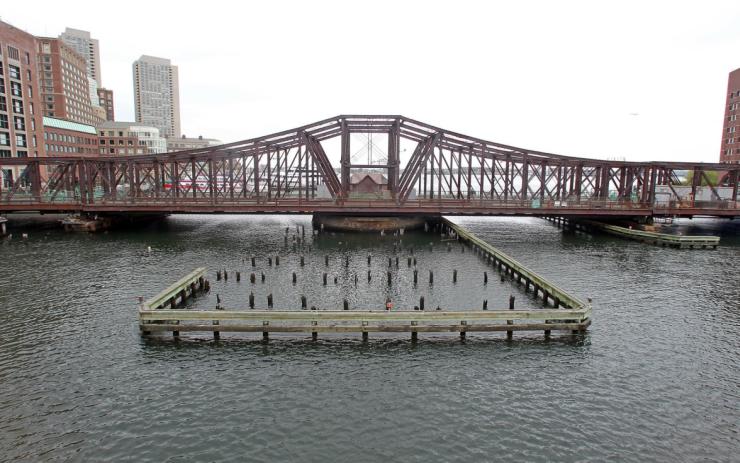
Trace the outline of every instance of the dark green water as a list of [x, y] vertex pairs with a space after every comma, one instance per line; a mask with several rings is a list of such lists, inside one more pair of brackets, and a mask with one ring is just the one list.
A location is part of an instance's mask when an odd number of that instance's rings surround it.
[[[450, 253], [437, 235], [406, 234], [401, 247], [414, 246], [420, 282], [414, 289], [404, 250], [391, 265], [393, 284], [388, 288], [386, 274], [396, 237], [331, 235], [309, 236], [304, 250], [284, 246], [284, 227], [310, 223], [310, 217], [178, 216], [148, 228], [94, 235], [32, 230], [27, 244], [16, 238], [0, 247], [0, 461], [494, 461], [733, 461], [740, 450], [740, 295], [738, 223], [702, 222], [700, 227], [724, 234], [721, 248], [713, 252], [655, 248], [610, 237], [567, 234], [539, 219], [454, 219], [579, 297], [594, 299], [594, 323], [585, 338], [557, 337], [546, 343], [540, 334], [520, 335], [510, 344], [500, 335], [470, 335], [463, 345], [456, 337], [423, 335], [415, 346], [404, 336], [375, 336], [364, 346], [357, 335], [322, 337], [316, 344], [304, 337], [275, 337], [266, 345], [250, 335], [226, 338], [216, 345], [208, 336], [186, 336], [178, 344], [167, 338], [144, 340], [138, 334], [135, 297], [152, 295], [196, 266], [208, 266], [214, 290], [194, 303], [201, 308], [213, 307], [217, 292], [226, 306], [246, 308], [248, 291], [254, 291], [258, 305], [272, 292], [276, 307], [298, 308], [301, 293], [319, 308], [340, 308], [345, 297], [353, 307], [381, 308], [387, 296], [400, 308], [412, 308], [424, 294], [427, 307], [479, 309], [484, 298], [491, 308], [505, 306], [513, 293], [519, 306], [536, 304], [516, 288], [498, 281], [489, 268], [489, 285], [482, 285], [483, 262], [454, 243]], [[215, 282], [215, 269], [242, 270], [242, 281]], [[255, 255], [266, 283], [249, 284], [250, 256]], [[266, 257], [280, 254], [280, 266], [267, 266]], [[434, 286], [428, 286], [428, 270], [435, 270]], [[451, 269], [458, 269], [459, 282], [452, 285]], [[298, 266], [298, 255], [306, 255], [306, 268]], [[299, 277], [295, 287], [290, 280], [294, 269]], [[322, 273], [327, 271], [329, 284], [322, 286]]]

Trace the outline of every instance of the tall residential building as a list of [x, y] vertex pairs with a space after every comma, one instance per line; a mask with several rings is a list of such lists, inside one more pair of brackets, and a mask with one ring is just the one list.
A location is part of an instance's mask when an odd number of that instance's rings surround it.
[[98, 89], [98, 95], [100, 106], [105, 109], [106, 116], [104, 120], [110, 121], [114, 121], [114, 113], [113, 92], [112, 90], [100, 87]]
[[136, 121], [142, 124], [157, 127], [162, 135], [166, 137], [180, 137], [180, 129], [179, 84], [177, 66], [171, 65], [171, 60], [143, 55], [133, 65], [135, 108]]
[[194, 138], [188, 138], [184, 135], [177, 138], [173, 137], [167, 138], [167, 151], [170, 152], [205, 148], [222, 144], [221, 140], [200, 137]]
[[740, 68], [730, 72], [728, 80], [728, 85], [722, 136], [720, 158], [720, 162], [725, 163], [740, 163], [740, 123], [737, 116], [740, 115]]
[[[41, 102], [36, 71], [37, 54], [35, 37], [0, 20], [0, 158], [19, 157], [36, 157], [45, 155], [43, 143], [43, 127]], [[19, 174], [19, 168], [8, 169], [2, 168], [0, 172], [0, 185], [5, 188], [12, 184]]]
[[38, 61], [39, 79], [43, 105], [43, 115], [50, 117], [66, 119], [83, 124], [96, 125], [102, 120], [94, 111], [90, 97], [88, 79], [85, 60], [73, 49], [60, 39], [38, 37]]
[[166, 153], [166, 139], [160, 136], [160, 132], [157, 128], [143, 125], [132, 122], [116, 122], [108, 121], [98, 125], [99, 143], [99, 153], [102, 155], [126, 155], [147, 154]]
[[102, 87], [99, 45], [99, 40], [91, 38], [90, 32], [70, 28], [66, 28], [64, 32], [58, 37], [85, 59], [86, 71], [88, 76], [89, 92], [93, 106], [98, 106], [98, 87]]

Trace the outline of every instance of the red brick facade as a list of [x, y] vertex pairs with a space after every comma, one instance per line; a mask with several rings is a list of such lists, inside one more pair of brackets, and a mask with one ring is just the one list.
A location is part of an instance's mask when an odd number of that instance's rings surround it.
[[0, 157], [33, 157], [44, 156], [42, 110], [36, 67], [37, 58], [35, 37], [0, 20]]
[[740, 80], [740, 68], [729, 74], [728, 83], [727, 96], [723, 126], [720, 157], [720, 162], [727, 163], [740, 163], [740, 120]]
[[[94, 128], [90, 127], [92, 133], [77, 130], [51, 126], [46, 124], [44, 128], [44, 138], [45, 150], [49, 156], [86, 156], [93, 157], [99, 155], [98, 148], [98, 135]], [[47, 117], [46, 121], [50, 120]]]

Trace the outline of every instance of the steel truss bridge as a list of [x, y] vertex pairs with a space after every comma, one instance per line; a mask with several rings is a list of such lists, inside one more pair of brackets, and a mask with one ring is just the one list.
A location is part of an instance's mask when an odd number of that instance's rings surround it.
[[[26, 211], [104, 213], [307, 213], [398, 215], [493, 215], [682, 216], [705, 215], [729, 217], [740, 216], [738, 197], [739, 165], [674, 162], [632, 162], [583, 158], [547, 153], [496, 143], [446, 130], [402, 116], [364, 115], [343, 115], [266, 136], [213, 147], [153, 155], [76, 157], [0, 158], [0, 212]], [[378, 164], [353, 164], [350, 142], [353, 133], [377, 135], [387, 141], [387, 156]], [[351, 172], [369, 169], [380, 171], [388, 178], [387, 195], [375, 197], [356, 195], [351, 190]], [[330, 144], [338, 151], [339, 166], [333, 165], [326, 150]], [[409, 146], [407, 162], [401, 165], [401, 145]]]

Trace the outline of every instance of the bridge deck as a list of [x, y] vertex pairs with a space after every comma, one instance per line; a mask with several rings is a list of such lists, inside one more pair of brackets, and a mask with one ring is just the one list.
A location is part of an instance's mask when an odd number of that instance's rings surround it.
[[723, 217], [740, 217], [740, 202], [709, 204], [688, 204], [656, 208], [648, 204], [615, 201], [589, 200], [565, 202], [549, 201], [533, 206], [531, 201], [501, 201], [481, 200], [471, 201], [450, 199], [438, 200], [413, 200], [400, 204], [393, 201], [372, 200], [368, 201], [348, 200], [343, 201], [325, 200], [297, 201], [289, 199], [254, 201], [234, 201], [222, 200], [216, 201], [184, 199], [173, 200], [159, 199], [118, 200], [108, 200], [85, 204], [62, 201], [49, 202], [16, 200], [0, 203], [0, 212], [37, 212], [138, 213], [228, 213], [307, 214], [316, 213], [386, 215], [520, 215], [543, 216], [642, 216], [672, 216], [689, 217], [700, 215]]

